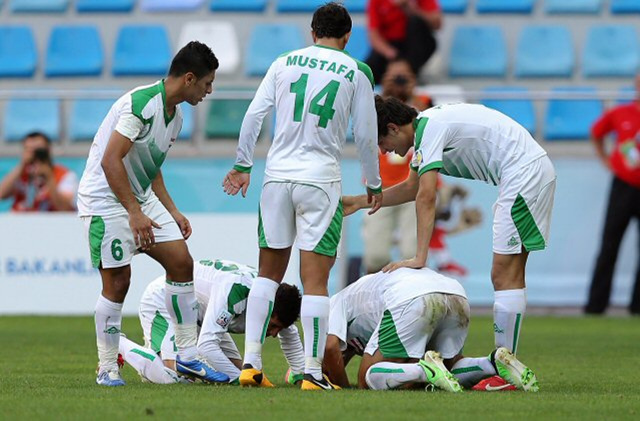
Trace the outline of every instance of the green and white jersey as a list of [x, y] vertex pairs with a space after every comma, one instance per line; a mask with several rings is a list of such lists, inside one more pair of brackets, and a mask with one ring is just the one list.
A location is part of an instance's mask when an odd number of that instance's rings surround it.
[[101, 165], [102, 158], [110, 138], [114, 130], [131, 140], [133, 145], [123, 160], [131, 189], [138, 202], [143, 203], [156, 198], [150, 186], [159, 171], [169, 149], [177, 139], [183, 121], [181, 109], [177, 106], [173, 117], [166, 113], [164, 80], [160, 80], [154, 84], [138, 87], [127, 93], [116, 101], [103, 121], [96, 134], [92, 143], [86, 167], [80, 182], [78, 193], [78, 212], [80, 216], [107, 216], [126, 212], [109, 186]]
[[436, 106], [420, 113], [414, 122], [415, 132], [414, 156], [410, 167], [421, 175], [430, 170], [438, 170], [443, 174], [461, 178], [481, 180], [494, 185], [499, 185], [503, 175], [513, 174], [521, 168], [547, 154], [532, 137], [527, 130], [506, 115], [482, 105], [461, 103]]
[[428, 268], [416, 269], [403, 268], [388, 273], [380, 272], [365, 276], [338, 293], [331, 298], [328, 334], [337, 336], [341, 342], [342, 350], [346, 349], [347, 345], [351, 345], [358, 351], [362, 352], [381, 319], [385, 310], [396, 307], [417, 297], [432, 293], [441, 293], [461, 296], [466, 298], [465, 290], [460, 283], [453, 279], [440, 274]]
[[317, 45], [283, 54], [270, 67], [246, 113], [240, 133], [235, 170], [249, 172], [253, 164], [253, 155], [263, 119], [273, 106], [276, 111], [275, 136], [268, 154], [265, 173], [268, 178], [297, 182], [325, 183], [341, 181], [340, 162], [350, 116], [353, 121], [353, 132], [367, 186], [375, 190], [381, 188], [378, 159], [377, 132], [377, 118], [375, 110], [372, 73], [367, 65], [351, 57], [343, 51]]

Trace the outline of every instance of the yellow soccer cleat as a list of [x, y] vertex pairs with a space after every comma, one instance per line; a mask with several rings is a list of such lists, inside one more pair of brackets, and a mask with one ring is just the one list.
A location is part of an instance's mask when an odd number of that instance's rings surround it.
[[312, 375], [308, 374], [304, 374], [304, 377], [301, 386], [301, 390], [340, 390], [340, 387], [330, 382], [326, 375], [323, 375], [323, 380], [316, 380]]
[[260, 387], [273, 388], [275, 387], [268, 379], [261, 370], [254, 369], [251, 365], [244, 365], [239, 378], [239, 382], [241, 386], [250, 387]]

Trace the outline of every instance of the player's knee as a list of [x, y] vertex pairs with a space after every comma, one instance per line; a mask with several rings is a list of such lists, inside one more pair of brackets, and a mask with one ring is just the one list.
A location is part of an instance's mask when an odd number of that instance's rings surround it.
[[181, 253], [175, 257], [172, 263], [172, 276], [171, 278], [177, 281], [190, 281], [193, 276], [193, 260], [191, 256], [188, 252]]
[[375, 365], [368, 368], [365, 374], [362, 379], [359, 379], [359, 387], [363, 389], [381, 390], [386, 389], [385, 385], [386, 385], [383, 373], [379, 373], [372, 371]]

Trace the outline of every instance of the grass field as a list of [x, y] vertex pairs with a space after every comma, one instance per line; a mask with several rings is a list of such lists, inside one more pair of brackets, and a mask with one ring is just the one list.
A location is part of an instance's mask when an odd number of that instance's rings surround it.
[[[245, 420], [280, 419], [437, 419], [446, 417], [452, 419], [640, 419], [640, 387], [636, 370], [640, 357], [640, 318], [568, 318], [530, 317], [525, 320], [519, 355], [537, 374], [541, 389], [538, 394], [517, 392], [499, 393], [467, 392], [456, 395], [440, 392], [404, 391], [379, 392], [350, 390], [327, 393], [302, 392], [281, 381], [287, 367], [276, 340], [268, 338], [265, 353], [266, 374], [280, 387], [272, 390], [243, 389], [233, 386], [183, 385], [160, 386], [141, 383], [137, 375], [129, 366], [122, 372], [128, 386], [114, 389], [95, 386], [96, 353], [92, 319], [88, 317], [0, 317], [0, 335], [4, 350], [2, 372], [0, 376], [0, 419], [56, 418], [93, 419], [135, 418]], [[493, 341], [490, 318], [481, 317], [473, 319], [465, 352], [469, 356], [489, 354]], [[136, 318], [125, 318], [122, 329], [131, 339], [141, 342], [141, 330]], [[357, 360], [352, 362], [349, 371], [353, 382]], [[236, 337], [240, 350], [242, 337]]]

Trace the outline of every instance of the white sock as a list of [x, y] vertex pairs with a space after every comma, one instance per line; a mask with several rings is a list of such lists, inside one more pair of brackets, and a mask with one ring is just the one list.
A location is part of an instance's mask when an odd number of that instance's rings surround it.
[[305, 370], [305, 374], [311, 374], [316, 380], [322, 380], [322, 363], [324, 355], [328, 326], [328, 322], [330, 306], [330, 300], [328, 296], [307, 295], [303, 295], [301, 309], [301, 322], [303, 327], [304, 333]]
[[272, 313], [276, 291], [279, 287], [279, 283], [263, 277], [257, 277], [253, 282], [252, 286], [249, 293], [247, 303], [245, 333], [245, 343], [244, 364], [249, 364], [254, 368], [258, 370], [262, 370], [262, 364], [261, 353], [266, 334], [266, 330]]
[[494, 376], [497, 374], [489, 358], [487, 357], [481, 357], [479, 358], [462, 358], [453, 365], [451, 372], [458, 380], [460, 384], [466, 389], [470, 389], [483, 379]]
[[367, 371], [365, 379], [370, 389], [375, 390], [385, 390], [394, 389], [409, 383], [426, 383], [427, 379], [424, 370], [416, 363], [402, 363], [380, 362], [371, 366]]
[[105, 370], [109, 371], [118, 369], [117, 362], [117, 357], [120, 338], [122, 314], [122, 303], [113, 302], [100, 295], [97, 301], [95, 309], [95, 324], [99, 362], [99, 366], [101, 371]]
[[496, 291], [494, 302], [494, 323], [495, 343], [496, 347], [504, 347], [508, 349], [513, 353], [516, 354], [521, 328], [522, 320], [524, 316], [526, 307], [526, 289], [511, 289], [513, 290]]
[[165, 304], [174, 326], [175, 334], [175, 344], [178, 350], [179, 358], [183, 361], [190, 361], [196, 358], [197, 354], [197, 327], [198, 303], [194, 291], [194, 286], [193, 282], [180, 283], [171, 281], [167, 278], [165, 288]]
[[120, 341], [119, 350], [125, 361], [131, 365], [139, 374], [143, 378], [152, 383], [159, 384], [172, 384], [178, 382], [177, 374], [164, 365], [163, 361], [151, 349], [142, 347], [125, 337], [121, 337]]

